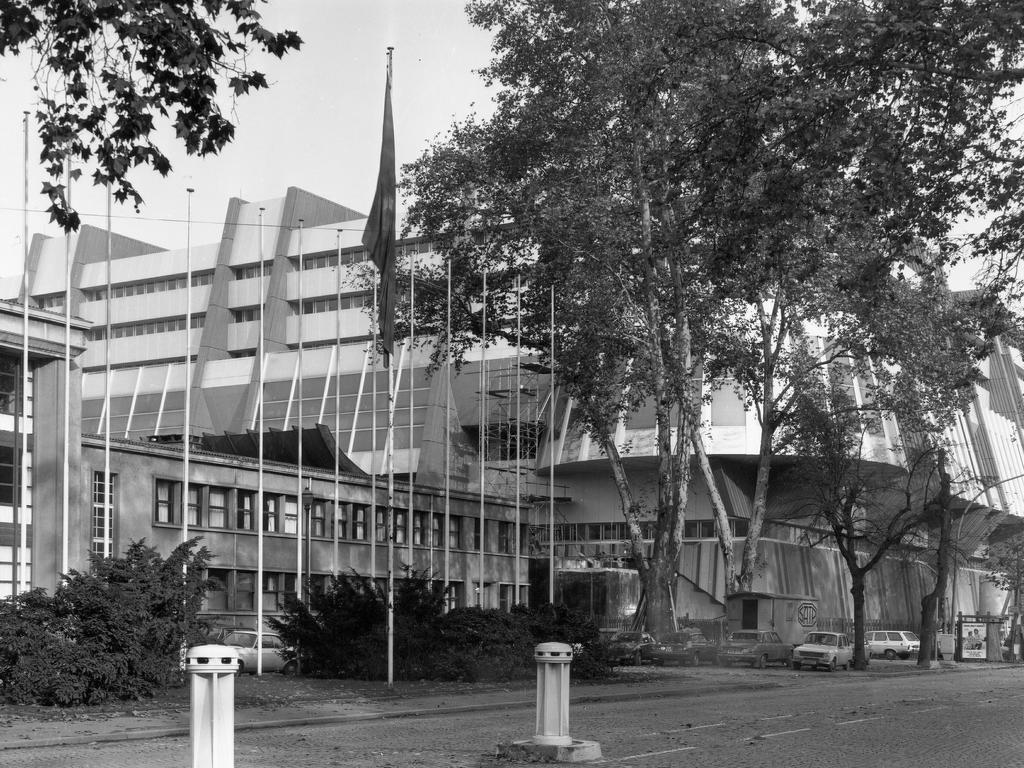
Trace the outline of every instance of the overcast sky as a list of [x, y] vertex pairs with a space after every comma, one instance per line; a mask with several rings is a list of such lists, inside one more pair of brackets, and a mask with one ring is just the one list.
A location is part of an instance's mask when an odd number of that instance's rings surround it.
[[[475, 71], [490, 60], [490, 34], [468, 25], [461, 0], [272, 0], [264, 9], [265, 25], [272, 29], [295, 29], [304, 40], [301, 50], [282, 59], [262, 58], [257, 67], [268, 75], [270, 89], [242, 97], [235, 107], [236, 138], [219, 157], [188, 158], [167, 131], [161, 144], [174, 166], [167, 178], [147, 172], [134, 176], [146, 203], [137, 215], [131, 206], [113, 206], [113, 230], [168, 248], [184, 248], [186, 241], [187, 186], [195, 189], [192, 199], [192, 243], [212, 243], [220, 238], [229, 199], [235, 196], [252, 201], [284, 196], [287, 186], [296, 186], [366, 213], [373, 198], [379, 160], [387, 46], [394, 46], [392, 101], [396, 124], [396, 148], [399, 165], [414, 159], [453, 123], [474, 111], [486, 117], [491, 111], [489, 95]], [[35, 109], [30, 59], [5, 57], [0, 61], [0, 181], [0, 274], [21, 273], [24, 169], [22, 112]], [[28, 233], [61, 234], [43, 212], [48, 202], [39, 192], [44, 177], [38, 162], [39, 146], [30, 125]], [[85, 223], [105, 227], [105, 194], [84, 178], [72, 188], [72, 201]]]

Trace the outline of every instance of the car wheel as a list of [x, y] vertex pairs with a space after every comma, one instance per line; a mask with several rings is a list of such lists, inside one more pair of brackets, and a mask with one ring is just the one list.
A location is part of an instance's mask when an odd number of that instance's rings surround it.
[[848, 661], [843, 664], [843, 667], [844, 671], [849, 671], [851, 667], [851, 663], [852, 662]]
[[756, 661], [753, 665], [754, 666], [759, 669], [763, 669], [767, 666], [768, 658], [766, 654], [762, 654]]
[[284, 664], [281, 670], [281, 674], [286, 675], [295, 675], [297, 672], [297, 662], [294, 660], [290, 660]]
[[632, 661], [633, 665], [638, 666], [642, 666], [642, 659], [640, 650], [638, 650], [634, 653]]
[[247, 672], [245, 665], [243, 661], [239, 660], [238, 665], [238, 673], [239, 675], [244, 674]]
[[828, 667], [828, 671], [831, 673], [836, 671], [837, 664], [835, 656], [830, 661]]
[[794, 670], [800, 670], [801, 668], [801, 663], [797, 661], [792, 661], [791, 664], [791, 668]]
[[885, 658], [888, 660], [896, 660], [897, 656], [896, 652], [891, 649], [887, 649], [884, 654]]
[[695, 652], [693, 656], [692, 662], [694, 666], [700, 666], [701, 662], [700, 654]]

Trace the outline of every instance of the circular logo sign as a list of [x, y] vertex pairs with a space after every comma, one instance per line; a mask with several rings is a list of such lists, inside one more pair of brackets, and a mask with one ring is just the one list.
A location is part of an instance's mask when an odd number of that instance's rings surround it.
[[797, 618], [800, 625], [804, 627], [815, 626], [817, 617], [817, 609], [814, 603], [804, 602], [799, 605], [797, 609]]

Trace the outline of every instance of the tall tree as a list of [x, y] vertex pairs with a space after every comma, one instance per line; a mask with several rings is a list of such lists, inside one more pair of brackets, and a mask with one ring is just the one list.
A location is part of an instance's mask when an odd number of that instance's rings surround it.
[[301, 41], [295, 31], [273, 32], [263, 27], [257, 7], [265, 0], [133, 0], [129, 2], [62, 2], [58, 0], [9, 0], [0, 6], [0, 55], [32, 55], [35, 63], [35, 85], [40, 99], [35, 113], [42, 147], [41, 160], [53, 181], [44, 183], [43, 192], [50, 198], [50, 217], [67, 230], [78, 229], [79, 216], [68, 204], [62, 178], [68, 158], [78, 167], [71, 172], [76, 179], [82, 166], [91, 165], [94, 184], [111, 184], [115, 199], [141, 205], [142, 198], [130, 179], [130, 170], [144, 164], [166, 176], [172, 165], [153, 136], [162, 118], [167, 120], [190, 155], [216, 154], [234, 138], [235, 126], [224, 114], [222, 99], [225, 86], [231, 98], [269, 86], [264, 74], [250, 67], [249, 57], [260, 51], [279, 57], [300, 47]]

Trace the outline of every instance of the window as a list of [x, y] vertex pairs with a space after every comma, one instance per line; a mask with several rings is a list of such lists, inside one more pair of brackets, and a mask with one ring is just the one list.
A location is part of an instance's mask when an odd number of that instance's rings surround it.
[[227, 528], [227, 490], [223, 488], [211, 487], [208, 493], [208, 526], [212, 528]]
[[499, 584], [499, 609], [508, 613], [515, 604], [515, 586], [512, 584]]
[[426, 546], [426, 532], [428, 513], [426, 512], [414, 511], [413, 516], [413, 544], [417, 546]]
[[461, 548], [461, 517], [452, 515], [449, 519], [448, 535], [449, 545], [450, 548]]
[[155, 519], [156, 523], [164, 523], [173, 524], [177, 522], [176, 505], [175, 501], [180, 484], [171, 480], [157, 479], [156, 484]]
[[480, 519], [475, 517], [473, 519], [473, 542], [472, 549], [476, 550], [480, 550], [481, 546], [481, 538]]
[[264, 531], [269, 532], [277, 532], [279, 528], [278, 513], [278, 501], [277, 497], [264, 495], [264, 504], [263, 517]]
[[232, 310], [231, 317], [231, 321], [234, 323], [253, 322], [259, 320], [259, 307], [251, 307], [247, 308]]
[[351, 505], [352, 511], [351, 515], [352, 529], [352, 539], [362, 541], [366, 540], [366, 518], [367, 510], [365, 506], [361, 505]]
[[406, 512], [402, 511], [394, 511], [394, 523], [395, 527], [393, 540], [395, 544], [404, 544], [406, 541], [406, 533], [407, 521]]
[[91, 551], [95, 554], [110, 558], [113, 554], [113, 533], [115, 514], [113, 489], [117, 477], [114, 473], [110, 475], [110, 486], [105, 485], [105, 472], [93, 472], [92, 507], [92, 532]]
[[386, 541], [385, 511], [378, 508], [375, 514], [375, 542], [382, 543]]
[[210, 568], [207, 572], [207, 578], [210, 583], [210, 587], [206, 595], [206, 610], [215, 611], [224, 611], [228, 610], [228, 593], [229, 571], [224, 569], [218, 569]]
[[312, 536], [321, 537], [325, 537], [325, 503], [321, 500], [316, 500], [311, 504], [310, 515], [310, 530], [309, 534]]
[[239, 571], [236, 574], [235, 601], [235, 610], [255, 610], [255, 588], [256, 576], [255, 572]]
[[352, 505], [345, 503], [339, 503], [336, 510], [335, 521], [338, 539], [344, 539], [348, 538], [348, 522]]
[[287, 534], [293, 534], [297, 533], [298, 519], [298, 503], [296, 497], [285, 497], [284, 521], [283, 532]]
[[265, 573], [263, 587], [263, 607], [267, 610], [275, 611], [283, 607], [286, 598], [295, 596], [296, 575], [289, 573]]
[[444, 515], [441, 513], [434, 513], [432, 517], [431, 542], [431, 546], [435, 548], [439, 548], [443, 546]]
[[189, 526], [201, 526], [200, 487], [190, 484], [188, 494], [188, 522]]
[[515, 554], [515, 532], [514, 523], [510, 522], [498, 521], [498, 550], [500, 553], [511, 554]]
[[256, 492], [240, 490], [237, 493], [236, 524], [236, 528], [240, 530], [253, 530], [253, 523], [256, 498]]

